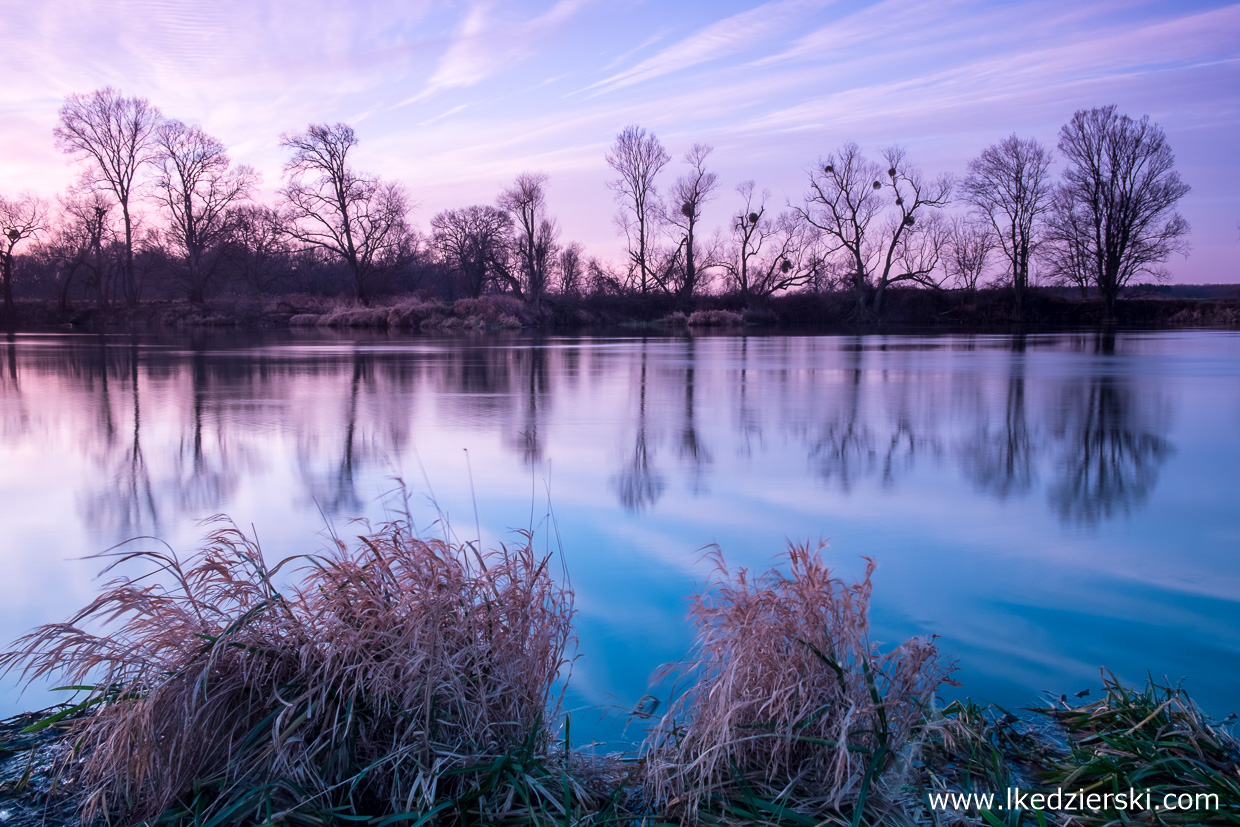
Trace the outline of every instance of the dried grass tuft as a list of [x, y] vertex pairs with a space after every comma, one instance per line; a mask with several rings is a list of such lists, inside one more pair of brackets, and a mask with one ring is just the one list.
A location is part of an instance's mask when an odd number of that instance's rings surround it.
[[292, 315], [289, 319], [288, 323], [290, 327], [314, 327], [319, 325], [324, 316], [316, 313], [301, 313]]
[[657, 325], [669, 327], [684, 327], [688, 325], [688, 316], [682, 311], [677, 310], [658, 320]]
[[725, 310], [696, 310], [687, 319], [688, 326], [715, 327], [727, 327], [740, 326], [744, 323], [741, 313]]
[[775, 569], [754, 578], [745, 570], [730, 571], [716, 548], [717, 577], [712, 586], [693, 599], [690, 615], [698, 628], [694, 649], [688, 661], [665, 668], [664, 675], [690, 687], [670, 707], [661, 724], [646, 740], [648, 784], [657, 806], [692, 821], [702, 811], [769, 812], [787, 807], [818, 814], [848, 805], [863, 810], [883, 772], [889, 768], [924, 717], [937, 688], [948, 678], [932, 641], [913, 639], [884, 654], [869, 639], [868, 609], [874, 565], [871, 561], [861, 582], [850, 585], [832, 576], [817, 547], [791, 544], [787, 553], [788, 574]]
[[[504, 797], [482, 795], [504, 769], [526, 773], [549, 748], [543, 717], [559, 708], [552, 692], [571, 631], [572, 595], [548, 574], [548, 562], [528, 544], [490, 551], [415, 537], [406, 518], [364, 533], [351, 549], [339, 540], [327, 555], [292, 558], [268, 568], [257, 543], [222, 517], [219, 524], [202, 550], [186, 562], [165, 551], [115, 551], [109, 569], [138, 562], [152, 565], [159, 579], [120, 577], [68, 622], [40, 627], [0, 658], [0, 666], [34, 680], [51, 674], [92, 689], [86, 703], [97, 711], [79, 720], [76, 738], [86, 759], [79, 776], [87, 788], [83, 819], [101, 814], [130, 823], [178, 813], [195, 823], [248, 824], [292, 814], [331, 821], [332, 814], [471, 813], [485, 823], [506, 806]], [[305, 578], [285, 592], [274, 579], [294, 559], [306, 564]], [[570, 797], [558, 779], [549, 795], [553, 811]]]
[[417, 329], [429, 322], [433, 323], [443, 318], [446, 311], [445, 306], [438, 302], [424, 301], [417, 298], [410, 298], [393, 304], [388, 310], [387, 324], [390, 328], [408, 328]]
[[479, 327], [493, 326], [506, 327], [519, 327], [528, 321], [525, 309], [521, 301], [513, 296], [501, 295], [488, 295], [475, 298], [465, 298], [457, 300], [453, 303], [453, 314], [466, 321], [466, 326]]
[[322, 316], [318, 324], [322, 326], [337, 328], [367, 328], [386, 329], [389, 325], [389, 308], [381, 306], [374, 307], [356, 306], [341, 306]]

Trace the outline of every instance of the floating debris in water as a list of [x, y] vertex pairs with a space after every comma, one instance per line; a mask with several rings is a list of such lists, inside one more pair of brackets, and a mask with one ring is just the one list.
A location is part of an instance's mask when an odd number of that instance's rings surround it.
[[661, 704], [661, 700], [652, 695], [648, 694], [642, 697], [636, 704], [630, 714], [634, 716], [646, 718], [652, 717], [654, 712], [658, 709]]

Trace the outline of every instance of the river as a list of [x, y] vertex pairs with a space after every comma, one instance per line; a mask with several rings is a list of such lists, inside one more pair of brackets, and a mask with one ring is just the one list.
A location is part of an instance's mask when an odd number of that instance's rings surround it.
[[[936, 635], [962, 686], [949, 691], [1015, 707], [1097, 686], [1102, 666], [1133, 683], [1166, 675], [1218, 716], [1240, 709], [1240, 334], [1214, 331], [969, 335], [566, 337], [493, 334], [439, 338], [285, 331], [176, 335], [14, 333], [0, 340], [0, 634], [6, 644], [38, 624], [62, 620], [95, 595], [101, 560], [84, 559], [131, 537], [149, 534], [187, 555], [199, 545], [204, 517], [223, 512], [257, 535], [269, 559], [325, 549], [328, 532], [357, 533], [350, 519], [391, 517], [397, 478], [405, 480], [415, 521], [424, 531], [498, 543], [527, 528], [561, 559], [576, 595], [578, 649], [566, 699], [576, 738], [618, 739], [624, 712], [647, 692], [651, 670], [684, 654], [692, 638], [684, 600], [711, 575], [703, 547], [716, 543], [730, 564], [765, 570], [791, 541], [829, 541], [828, 559], [850, 578], [875, 558], [872, 637], [889, 645], [913, 635]], [[0, 716], [56, 700], [43, 686], [19, 694], [11, 676], [0, 687]]]

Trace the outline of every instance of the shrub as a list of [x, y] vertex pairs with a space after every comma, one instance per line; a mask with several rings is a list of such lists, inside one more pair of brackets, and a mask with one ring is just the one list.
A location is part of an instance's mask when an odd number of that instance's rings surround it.
[[[307, 566], [303, 581], [284, 591], [274, 581], [290, 560], [268, 568], [256, 543], [226, 521], [210, 535], [204, 549], [186, 562], [164, 551], [119, 551], [112, 565], [148, 562], [170, 585], [158, 586], [147, 577], [117, 579], [69, 622], [40, 627], [0, 658], [0, 665], [32, 679], [55, 673], [90, 688], [90, 697], [76, 708], [97, 707], [77, 723], [74, 739], [85, 755], [80, 778], [86, 789], [83, 816], [136, 821], [154, 819], [248, 825], [274, 817], [334, 821], [334, 816], [437, 812], [489, 824], [513, 797], [482, 795], [505, 772], [529, 772], [549, 747], [544, 721], [570, 633], [572, 594], [557, 584], [530, 545], [489, 551], [414, 537], [407, 518], [365, 533], [351, 550], [339, 541], [326, 555], [300, 558]], [[549, 795], [555, 806], [569, 798], [565, 775]]]
[[748, 308], [743, 311], [741, 315], [742, 323], [746, 325], [774, 325], [779, 323], [779, 316], [773, 309], [765, 308]]
[[322, 317], [320, 324], [328, 327], [367, 328], [387, 329], [389, 322], [389, 309], [385, 307], [374, 307], [346, 306], [337, 309]]
[[417, 298], [413, 298], [396, 303], [388, 309], [387, 324], [393, 328], [410, 328], [417, 329], [423, 325], [427, 320], [441, 318], [444, 314], [444, 306], [437, 302], [425, 302]]
[[736, 813], [737, 801], [765, 801], [764, 807], [782, 807], [789, 802], [818, 816], [847, 802], [863, 810], [876, 782], [904, 747], [947, 676], [932, 641], [913, 639], [882, 655], [868, 639], [868, 609], [874, 565], [871, 561], [862, 582], [850, 585], [831, 576], [818, 548], [790, 544], [787, 575], [774, 569], [754, 579], [743, 568], [732, 574], [718, 555], [716, 583], [692, 600], [691, 617], [698, 628], [694, 648], [687, 662], [666, 667], [662, 677], [675, 677], [690, 688], [676, 700], [645, 744], [650, 788], [658, 805], [681, 818], [695, 819], [700, 809], [722, 807]]
[[323, 316], [316, 313], [300, 313], [290, 316], [288, 323], [290, 327], [313, 327], [318, 326]]
[[483, 297], [459, 299], [453, 303], [453, 314], [467, 321], [467, 326], [481, 326], [492, 325], [509, 326], [515, 320], [518, 326], [526, 321], [525, 309], [521, 301], [513, 296], [497, 295], [488, 295]]
[[674, 311], [674, 312], [660, 319], [657, 323], [662, 326], [675, 327], [685, 327], [689, 322], [688, 317], [681, 311]]
[[699, 310], [694, 312], [688, 317], [687, 324], [691, 326], [741, 326], [743, 317], [737, 312], [725, 310]]

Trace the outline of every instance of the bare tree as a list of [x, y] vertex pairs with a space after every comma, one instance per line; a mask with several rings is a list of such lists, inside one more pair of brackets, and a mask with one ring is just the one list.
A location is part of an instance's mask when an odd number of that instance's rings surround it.
[[747, 304], [753, 297], [768, 296], [776, 292], [808, 284], [821, 264], [812, 235], [795, 212], [781, 213], [772, 220], [766, 216], [770, 193], [766, 189], [756, 196], [754, 182], [749, 179], [735, 188], [744, 200], [743, 208], [732, 220], [733, 251], [726, 266], [730, 282]]
[[106, 308], [111, 294], [116, 274], [120, 269], [119, 258], [114, 253], [120, 245], [108, 216], [112, 203], [100, 191], [71, 189], [59, 199], [60, 215], [50, 238], [45, 241], [46, 253], [56, 262], [60, 284], [60, 309], [67, 310], [71, 285], [77, 273], [84, 270], [87, 290], [94, 292], [98, 308]]
[[1020, 139], [1014, 134], [999, 143], [985, 148], [980, 155], [969, 163], [969, 174], [962, 186], [965, 198], [992, 227], [1009, 264], [1009, 275], [1018, 314], [1030, 280], [1030, 265], [1040, 240], [1042, 221], [1051, 204], [1052, 187], [1049, 170], [1052, 159], [1051, 152], [1034, 139]]
[[1086, 299], [1094, 280], [1093, 246], [1087, 211], [1078, 208], [1076, 198], [1065, 187], [1060, 187], [1053, 194], [1046, 237], [1047, 242], [1042, 251], [1041, 258], [1056, 283], [1077, 287], [1082, 299]]
[[1166, 275], [1160, 265], [1174, 252], [1187, 253], [1188, 222], [1175, 210], [1178, 200], [1191, 190], [1174, 169], [1174, 156], [1161, 129], [1144, 115], [1138, 122], [1117, 113], [1114, 106], [1077, 111], [1060, 132], [1059, 149], [1067, 163], [1054, 216], [1053, 238], [1056, 245], [1070, 250], [1068, 259], [1080, 262], [1103, 298], [1108, 316], [1113, 318], [1117, 295], [1135, 276], [1144, 273], [1160, 279]]
[[549, 272], [556, 250], [556, 240], [559, 230], [555, 221], [547, 216], [545, 188], [547, 174], [525, 172], [518, 175], [512, 186], [504, 190], [499, 197], [498, 205], [514, 217], [516, 230], [515, 251], [519, 259], [525, 298], [536, 312], [540, 309], [541, 300], [547, 288]]
[[556, 264], [559, 280], [559, 289], [562, 294], [572, 296], [582, 293], [584, 276], [583, 247], [580, 243], [575, 241], [567, 244], [562, 247], [557, 258]]
[[630, 267], [636, 271], [641, 292], [646, 293], [654, 285], [650, 258], [653, 224], [658, 210], [655, 177], [670, 160], [670, 156], [655, 136], [637, 125], [630, 125], [619, 134], [606, 157], [607, 162], [619, 176], [608, 184], [622, 203], [621, 222], [629, 242]]
[[[802, 219], [823, 234], [832, 252], [842, 256], [857, 303], [857, 318], [880, 317], [885, 289], [895, 283], [911, 281], [929, 286], [938, 286], [933, 277], [946, 237], [940, 222], [919, 220], [923, 213], [937, 211], [949, 202], [953, 184], [949, 175], [928, 182], [906, 161], [904, 150], [895, 146], [883, 151], [887, 169], [864, 158], [857, 144], [849, 142], [810, 172], [810, 190], [798, 212]], [[873, 291], [868, 309], [865, 302], [867, 291]]]
[[125, 98], [118, 90], [108, 87], [88, 94], [74, 94], [67, 97], [59, 112], [59, 123], [53, 133], [58, 147], [63, 151], [89, 163], [85, 176], [88, 183], [113, 193], [120, 207], [124, 229], [124, 257], [122, 271], [122, 290], [129, 306], [136, 305], [139, 297], [133, 263], [134, 221], [129, 208], [138, 183], [138, 175], [142, 167], [154, 159], [156, 130], [161, 120], [159, 111], [143, 98]]
[[13, 302], [12, 292], [14, 249], [21, 242], [31, 238], [47, 228], [47, 203], [42, 199], [30, 193], [23, 193], [15, 199], [0, 198], [0, 264], [4, 307], [6, 314], [11, 311]]
[[162, 203], [170, 218], [168, 238], [174, 248], [184, 259], [187, 294], [190, 302], [201, 303], [219, 261], [219, 245], [227, 237], [229, 208], [235, 203], [249, 198], [258, 176], [251, 167], [232, 165], [221, 142], [207, 134], [199, 127], [173, 120], [162, 123], [156, 133], [158, 174], [156, 181]]
[[615, 269], [596, 257], [591, 256], [587, 261], [585, 271], [585, 278], [590, 295], [597, 297], [602, 296], [615, 296], [623, 293], [625, 286], [622, 273], [618, 273]]
[[228, 228], [230, 257], [241, 280], [260, 296], [269, 293], [291, 274], [292, 254], [287, 230], [278, 211], [263, 204], [242, 204], [230, 208], [226, 223]]
[[755, 206], [755, 181], [747, 180], [737, 186], [736, 190], [744, 200], [744, 205], [739, 215], [733, 218], [732, 229], [736, 251], [729, 269], [730, 279], [739, 291], [743, 302], [748, 303], [751, 293], [753, 280], [750, 274], [753, 260], [760, 254], [766, 238], [762, 225], [766, 210], [766, 203], [770, 196], [769, 190], [763, 190]]
[[955, 286], [972, 292], [976, 290], [986, 269], [989, 257], [996, 243], [992, 226], [968, 216], [953, 216], [948, 229], [949, 235], [945, 259], [947, 274], [952, 277]]
[[881, 169], [875, 164], [865, 159], [856, 143], [850, 142], [828, 157], [825, 163], [810, 172], [810, 191], [798, 212], [806, 222], [822, 232], [847, 261], [847, 266], [856, 303], [856, 315], [860, 319], [866, 315], [865, 298], [869, 267], [869, 243], [870, 226], [883, 210], [883, 203], [879, 194], [882, 186], [878, 179]]
[[683, 301], [689, 300], [699, 288], [700, 274], [703, 265], [698, 230], [703, 205], [710, 200], [718, 186], [718, 175], [706, 169], [706, 160], [714, 148], [696, 142], [682, 160], [690, 167], [689, 172], [677, 179], [669, 194], [669, 204], [664, 212], [667, 222], [678, 230], [683, 240], [684, 263], [682, 277], [673, 292]]
[[319, 248], [340, 258], [347, 266], [353, 279], [356, 297], [363, 304], [369, 304], [369, 283], [383, 261], [392, 253], [406, 248], [408, 195], [400, 185], [356, 172], [348, 162], [348, 153], [358, 142], [353, 129], [343, 122], [334, 125], [312, 124], [305, 132], [281, 137], [281, 145], [294, 153], [284, 168], [289, 180], [280, 193], [290, 235], [299, 242]]
[[464, 208], [446, 210], [431, 218], [432, 245], [453, 273], [467, 296], [477, 298], [491, 284], [513, 284], [508, 262], [514, 228], [512, 217], [506, 212], [488, 205], [476, 205]]

